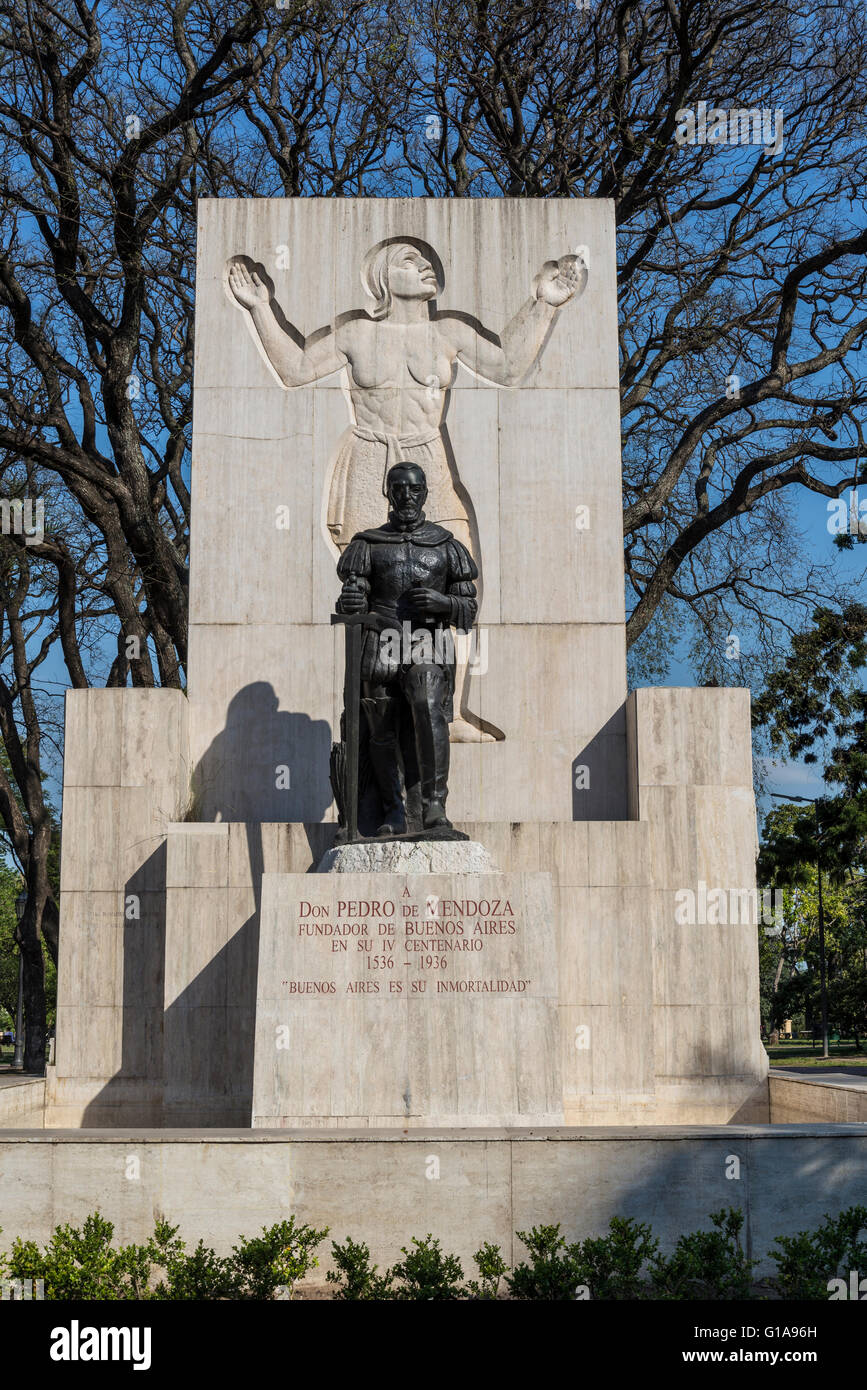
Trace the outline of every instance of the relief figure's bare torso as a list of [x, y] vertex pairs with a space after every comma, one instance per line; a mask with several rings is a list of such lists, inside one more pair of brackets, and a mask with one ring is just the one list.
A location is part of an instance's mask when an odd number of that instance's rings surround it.
[[356, 320], [337, 330], [335, 343], [346, 359], [351, 394], [357, 425], [404, 437], [439, 426], [456, 365], [457, 348], [447, 331], [447, 322], [431, 321], [409, 324]]

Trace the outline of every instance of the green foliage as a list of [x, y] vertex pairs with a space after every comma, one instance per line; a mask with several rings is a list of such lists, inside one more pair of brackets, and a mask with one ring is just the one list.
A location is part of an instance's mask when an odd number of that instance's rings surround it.
[[[8, 1026], [14, 1026], [17, 1007], [19, 956], [18, 948], [15, 941], [16, 918], [15, 901], [21, 890], [22, 881], [19, 872], [7, 863], [0, 861], [0, 1024], [4, 1023], [3, 1014], [8, 1015]], [[56, 1011], [56, 969], [47, 949], [43, 947], [45, 963], [45, 982], [47, 1022], [50, 1027], [54, 1024]]]
[[263, 1229], [261, 1235], [242, 1240], [239, 1246], [234, 1246], [231, 1267], [236, 1278], [239, 1297], [254, 1300], [264, 1300], [273, 1298], [277, 1289], [282, 1287], [290, 1290], [290, 1297], [296, 1283], [319, 1263], [314, 1251], [328, 1234], [327, 1228], [319, 1231], [307, 1225], [297, 1225], [293, 1214], [289, 1219]]
[[[233, 1247], [232, 1255], [223, 1259], [201, 1241], [190, 1255], [175, 1228], [165, 1221], [157, 1221], [153, 1236], [143, 1245], [112, 1247], [114, 1227], [97, 1213], [88, 1216], [80, 1230], [68, 1225], [56, 1228], [44, 1252], [33, 1242], [16, 1241], [3, 1266], [7, 1278], [44, 1279], [46, 1299], [154, 1300], [272, 1299], [280, 1286], [293, 1290], [295, 1283], [318, 1263], [313, 1252], [328, 1232], [296, 1224], [294, 1216]], [[157, 1270], [165, 1270], [165, 1276], [154, 1284]]]
[[771, 747], [815, 763], [823, 752], [823, 778], [830, 791], [813, 805], [782, 805], [766, 817], [758, 869], [761, 882], [784, 887], [784, 927], [780, 940], [761, 943], [763, 1013], [770, 1027], [786, 1016], [804, 1016], [808, 1026], [815, 1027], [821, 1014], [818, 932], [818, 872], [821, 867], [826, 935], [828, 1009], [830, 1025], [853, 1035], [857, 1047], [867, 1031], [867, 705], [863, 668], [867, 655], [867, 606], [853, 604], [839, 612], [820, 607], [814, 614], [812, 628], [792, 639], [791, 654], [783, 667], [769, 676], [763, 694], [753, 704], [753, 725], [767, 728]]
[[19, 953], [14, 938], [16, 920], [14, 908], [14, 901], [20, 887], [20, 877], [5, 864], [0, 864], [0, 1025], [14, 1026], [17, 1006], [19, 963]]
[[7, 1262], [8, 1277], [15, 1279], [44, 1279], [45, 1298], [53, 1300], [136, 1300], [147, 1297], [148, 1281], [153, 1257], [150, 1245], [112, 1247], [114, 1225], [95, 1213], [88, 1216], [80, 1229], [67, 1224], [56, 1229], [44, 1251], [40, 1251], [35, 1242], [15, 1240]]
[[[769, 1028], [778, 1025], [785, 1017], [804, 1017], [808, 1025], [816, 1026], [821, 1015], [818, 922], [818, 872], [815, 862], [802, 862], [798, 868], [780, 869], [781, 876], [799, 880], [782, 889], [783, 906], [781, 935], [771, 938], [760, 932], [760, 959], [763, 1015]], [[822, 873], [830, 1025], [854, 1037], [856, 1044], [867, 1034], [867, 892], [864, 869], [864, 846], [845, 874]], [[814, 809], [786, 804], [774, 809], [765, 820], [764, 838], [770, 852], [759, 863], [766, 876], [771, 870], [768, 861], [784, 843], [795, 844], [794, 827], [801, 824], [808, 853], [817, 853]]]
[[[371, 1262], [369, 1247], [350, 1238], [331, 1245], [335, 1269], [326, 1275], [340, 1301], [497, 1299], [503, 1278], [512, 1299], [541, 1301], [746, 1300], [756, 1296], [754, 1270], [758, 1261], [746, 1257], [741, 1241], [743, 1212], [733, 1207], [711, 1214], [711, 1230], [681, 1235], [671, 1255], [663, 1256], [650, 1227], [631, 1218], [613, 1218], [606, 1234], [567, 1245], [559, 1225], [544, 1225], [517, 1234], [530, 1255], [509, 1274], [499, 1246], [485, 1242], [473, 1256], [479, 1277], [464, 1284], [460, 1259], [445, 1252], [430, 1233], [402, 1248], [403, 1259], [382, 1275]], [[8, 1255], [0, 1255], [0, 1277], [43, 1281], [46, 1300], [271, 1300], [282, 1285], [290, 1290], [318, 1263], [314, 1251], [327, 1234], [289, 1218], [238, 1244], [228, 1257], [220, 1257], [200, 1240], [190, 1254], [172, 1225], [160, 1220], [145, 1244], [113, 1247], [113, 1224], [94, 1212], [80, 1227], [58, 1226], [42, 1251], [35, 1242], [17, 1239]], [[867, 1273], [867, 1207], [856, 1206], [824, 1219], [816, 1230], [778, 1238], [769, 1254], [778, 1269], [772, 1285], [782, 1299], [827, 1301], [830, 1280]]]
[[155, 1265], [165, 1268], [166, 1278], [158, 1282], [149, 1297], [158, 1301], [172, 1300], [185, 1301], [230, 1299], [239, 1297], [238, 1282], [229, 1260], [220, 1257], [200, 1239], [192, 1254], [187, 1254], [184, 1242], [176, 1236], [177, 1229], [166, 1222], [157, 1222], [151, 1248]]
[[467, 1291], [473, 1298], [481, 1300], [493, 1300], [497, 1298], [501, 1281], [508, 1271], [508, 1267], [503, 1259], [500, 1247], [485, 1242], [475, 1254], [473, 1258], [480, 1276], [478, 1281], [470, 1281], [467, 1286]]
[[670, 1258], [659, 1256], [652, 1262], [651, 1273], [652, 1297], [662, 1300], [710, 1299], [714, 1300], [749, 1299], [758, 1261], [747, 1258], [741, 1244], [740, 1234], [743, 1223], [743, 1212], [735, 1207], [714, 1212], [710, 1218], [714, 1229], [709, 1232], [699, 1231], [680, 1237]]
[[813, 627], [792, 637], [790, 655], [781, 668], [769, 674], [763, 692], [753, 703], [753, 725], [769, 727], [771, 747], [786, 750], [792, 758], [804, 755], [806, 761], [816, 761], [815, 746], [830, 734], [843, 738], [850, 737], [853, 718], [863, 708], [862, 691], [855, 678], [857, 673], [867, 662], [867, 606], [855, 602], [840, 612], [821, 606], [813, 612]]
[[769, 1255], [778, 1267], [774, 1281], [775, 1287], [782, 1298], [815, 1301], [827, 1301], [829, 1297], [828, 1282], [834, 1278], [848, 1278], [850, 1271], [867, 1272], [867, 1241], [859, 1238], [863, 1233], [867, 1236], [867, 1207], [855, 1206], [845, 1210], [836, 1217], [827, 1216], [815, 1232], [801, 1231], [790, 1237], [778, 1237]]
[[658, 1242], [652, 1235], [651, 1228], [630, 1218], [626, 1219], [615, 1217], [610, 1221], [608, 1236], [586, 1239], [579, 1248], [579, 1283], [588, 1286], [592, 1299], [617, 1300], [634, 1300], [645, 1296], [646, 1282], [641, 1276], [648, 1263], [656, 1257]]
[[867, 607], [855, 602], [839, 612], [823, 607], [815, 609], [812, 628], [792, 638], [790, 655], [782, 667], [768, 676], [763, 692], [753, 703], [753, 727], [767, 729], [771, 747], [812, 764], [824, 757], [823, 779], [830, 788], [839, 787], [839, 793], [822, 798], [815, 811], [807, 806], [787, 828], [770, 823], [760, 859], [760, 871], [765, 882], [799, 882], [802, 866], [820, 861], [824, 872], [838, 882], [848, 873], [867, 835], [867, 698], [862, 669], [867, 661]]
[[342, 1244], [332, 1242], [332, 1256], [337, 1270], [327, 1272], [325, 1280], [338, 1286], [335, 1298], [345, 1301], [366, 1301], [387, 1299], [393, 1296], [391, 1292], [392, 1278], [390, 1271], [382, 1276], [377, 1275], [378, 1266], [370, 1264], [370, 1252], [367, 1244], [354, 1242], [350, 1237]]
[[525, 1300], [561, 1301], [575, 1299], [576, 1286], [581, 1283], [580, 1245], [567, 1246], [560, 1232], [560, 1224], [532, 1228], [529, 1233], [520, 1231], [516, 1233], [530, 1253], [530, 1263], [522, 1262], [505, 1281], [513, 1298]]
[[790, 655], [782, 667], [769, 675], [762, 694], [753, 704], [753, 725], [767, 730], [771, 748], [813, 764], [821, 760], [827, 793], [814, 803], [776, 806], [765, 820], [758, 870], [762, 883], [784, 888], [784, 928], [779, 940], [763, 940], [760, 949], [764, 1019], [770, 1028], [787, 1016], [801, 1017], [815, 1029], [821, 1014], [818, 939], [818, 874], [821, 869], [826, 931], [829, 1020], [832, 1026], [852, 1034], [857, 1045], [867, 1030], [867, 713], [864, 664], [867, 659], [867, 607], [856, 602], [839, 611], [818, 607], [810, 629], [792, 638]]
[[463, 1269], [457, 1257], [443, 1254], [439, 1241], [429, 1233], [424, 1239], [412, 1238], [410, 1247], [401, 1247], [401, 1253], [406, 1257], [388, 1272], [396, 1287], [390, 1296], [397, 1300], [455, 1300], [463, 1297]]
[[650, 1227], [631, 1218], [613, 1218], [606, 1235], [567, 1246], [558, 1226], [544, 1226], [517, 1233], [530, 1252], [530, 1262], [519, 1264], [507, 1283], [514, 1298], [559, 1301], [577, 1298], [585, 1287], [591, 1300], [625, 1301], [649, 1298], [672, 1300], [700, 1298], [749, 1298], [755, 1262], [746, 1258], [739, 1239], [743, 1216], [738, 1209], [729, 1209], [711, 1215], [713, 1230], [681, 1236], [671, 1256], [663, 1257]]
[[647, 1288], [646, 1267], [658, 1251], [658, 1242], [652, 1235], [651, 1228], [630, 1218], [612, 1218], [607, 1235], [568, 1245], [560, 1233], [560, 1225], [535, 1227], [529, 1232], [516, 1232], [530, 1253], [530, 1262], [518, 1265], [507, 1283], [514, 1298], [555, 1301], [573, 1300], [587, 1296], [591, 1299], [624, 1301], [642, 1298]]
[[461, 1288], [462, 1268], [456, 1257], [443, 1254], [439, 1242], [429, 1235], [422, 1240], [413, 1239], [410, 1248], [402, 1248], [404, 1259], [383, 1275], [378, 1274], [378, 1266], [371, 1264], [369, 1246], [348, 1239], [342, 1244], [332, 1243], [332, 1255], [336, 1268], [326, 1274], [326, 1280], [338, 1287], [335, 1297], [341, 1300], [452, 1300], [464, 1297], [486, 1300], [496, 1299], [500, 1283], [508, 1268], [498, 1247], [485, 1242], [473, 1257], [480, 1277]]

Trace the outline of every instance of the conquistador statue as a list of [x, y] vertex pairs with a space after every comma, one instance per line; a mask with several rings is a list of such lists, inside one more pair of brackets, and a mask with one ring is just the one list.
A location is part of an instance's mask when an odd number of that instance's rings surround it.
[[[379, 794], [382, 818], [377, 837], [407, 833], [407, 813], [403, 790], [416, 778], [420, 792], [422, 832], [451, 829], [445, 810], [449, 764], [449, 723], [453, 717], [455, 654], [452, 627], [469, 632], [476, 617], [476, 566], [465, 546], [443, 527], [426, 521], [423, 509], [427, 493], [425, 473], [417, 464], [398, 463], [387, 474], [388, 520], [383, 526], [355, 534], [336, 567], [343, 586], [335, 608], [339, 614], [376, 614], [377, 624], [364, 632], [361, 661], [361, 702], [367, 725], [367, 752]], [[407, 767], [407, 748], [415, 754], [416, 768]], [[411, 722], [412, 739], [407, 742], [407, 721]]]

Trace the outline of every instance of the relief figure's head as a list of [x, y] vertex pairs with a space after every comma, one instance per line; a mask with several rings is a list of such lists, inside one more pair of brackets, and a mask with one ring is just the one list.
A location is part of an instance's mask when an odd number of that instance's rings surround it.
[[412, 527], [423, 518], [423, 509], [428, 493], [425, 473], [422, 468], [412, 463], [405, 462], [394, 465], [387, 473], [386, 488], [390, 509], [390, 519], [402, 527]]
[[362, 271], [362, 280], [366, 291], [375, 301], [372, 317], [379, 319], [387, 317], [395, 299], [426, 301], [435, 299], [440, 288], [437, 272], [432, 261], [419, 247], [408, 241], [394, 241], [380, 246], [366, 262]]

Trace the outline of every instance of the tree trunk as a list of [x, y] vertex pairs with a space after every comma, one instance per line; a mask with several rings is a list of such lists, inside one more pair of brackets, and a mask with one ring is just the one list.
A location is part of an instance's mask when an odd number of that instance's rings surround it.
[[48, 907], [52, 897], [48, 874], [47, 860], [52, 828], [44, 813], [31, 841], [27, 867], [27, 899], [25, 911], [19, 928], [24, 966], [23, 986], [25, 1034], [24, 1071], [44, 1074], [46, 1062], [46, 1026], [45, 969], [42, 936], [46, 917], [51, 917]]
[[41, 909], [37, 913], [37, 903], [29, 898], [19, 929], [19, 938], [23, 961], [23, 993], [25, 1044], [24, 1057], [24, 1071], [44, 1075], [46, 1056], [46, 1012], [44, 959], [38, 924]]

